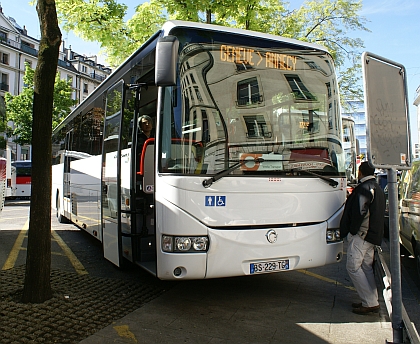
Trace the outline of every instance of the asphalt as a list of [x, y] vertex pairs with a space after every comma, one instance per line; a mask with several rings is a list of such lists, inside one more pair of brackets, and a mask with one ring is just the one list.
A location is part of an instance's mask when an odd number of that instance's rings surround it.
[[53, 269], [51, 279], [54, 295], [52, 299], [40, 305], [19, 303], [24, 275], [24, 265], [0, 273], [0, 343], [79, 343], [83, 344], [134, 343], [339, 343], [391, 343], [393, 339], [392, 325], [380, 290], [380, 313], [360, 316], [351, 312], [351, 303], [358, 301], [356, 293], [349, 283], [346, 274], [344, 261], [326, 267], [308, 270], [247, 277], [163, 283], [146, 284], [138, 281], [94, 277]]
[[[381, 308], [379, 314], [357, 315], [351, 312], [351, 303], [358, 299], [354, 289], [342, 283], [345, 272], [345, 261], [338, 263], [336, 282], [316, 274], [317, 269], [299, 273], [305, 273], [310, 277], [317, 276], [306, 283], [298, 282], [293, 272], [271, 275], [267, 281], [267, 276], [258, 276], [226, 279], [195, 281], [179, 284], [155, 299], [80, 342], [80, 344], [139, 343], [302, 343], [392, 343], [395, 335], [383, 296], [384, 285], [380, 273], [376, 274]], [[409, 294], [407, 300], [414, 308], [417, 315], [419, 300], [413, 301]], [[414, 323], [410, 323], [414, 328], [415, 336], [412, 344], [420, 342]], [[389, 247], [385, 244], [382, 248], [384, 256], [389, 257]], [[404, 343], [410, 342], [406, 332], [403, 333]], [[331, 288], [331, 283], [335, 283], [335, 287]]]
[[[19, 302], [22, 290], [25, 266], [21, 266], [0, 272], [0, 343], [207, 343], [384, 343], [392, 338], [391, 324], [381, 300], [381, 313], [363, 316], [351, 313], [350, 303], [356, 301], [355, 291], [337, 281], [333, 288], [331, 281], [312, 277], [313, 272], [292, 272], [263, 276], [182, 282], [169, 289], [121, 279], [108, 279], [59, 270], [52, 270], [51, 281], [55, 296], [43, 304], [23, 304]], [[333, 266], [339, 272], [339, 266]]]
[[[304, 272], [290, 272], [264, 276], [196, 281], [188, 281], [177, 285], [157, 298], [139, 308], [80, 342], [80, 344], [139, 343], [301, 343], [384, 343], [393, 341], [392, 325], [381, 294], [380, 299], [381, 308], [379, 314], [359, 315], [351, 313], [351, 303], [357, 301], [355, 289], [342, 283], [345, 272], [345, 262], [343, 261], [333, 268], [338, 272], [336, 281], [317, 275], [317, 269]], [[302, 282], [301, 273], [306, 273], [308, 283]]]
[[[310, 296], [303, 290], [296, 290], [296, 286], [290, 282], [275, 289], [263, 290], [262, 279], [256, 278], [254, 282], [242, 288], [240, 282], [232, 280], [231, 290], [219, 298], [215, 298], [215, 290], [219, 285], [218, 281], [190, 283], [187, 288], [180, 286], [175, 288], [80, 342], [81, 344], [134, 343], [341, 343], [383, 343], [387, 340], [392, 342], [392, 332], [390, 320], [383, 311], [384, 306], [379, 314], [361, 316], [351, 313], [350, 302], [355, 298], [343, 295], [337, 289], [337, 295], [323, 295], [322, 289], [315, 293], [318, 301], [308, 303], [308, 297], [314, 296], [313, 291]], [[200, 287], [200, 298], [194, 291]]]

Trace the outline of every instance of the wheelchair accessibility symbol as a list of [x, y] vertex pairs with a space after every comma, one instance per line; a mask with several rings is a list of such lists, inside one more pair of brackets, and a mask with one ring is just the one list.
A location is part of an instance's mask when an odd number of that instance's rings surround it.
[[226, 196], [205, 196], [205, 206], [226, 206]]

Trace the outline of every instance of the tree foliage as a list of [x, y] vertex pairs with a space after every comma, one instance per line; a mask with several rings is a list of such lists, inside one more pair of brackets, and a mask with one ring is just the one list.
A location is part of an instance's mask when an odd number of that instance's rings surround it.
[[[10, 133], [16, 137], [15, 142], [21, 145], [31, 144], [32, 140], [32, 131], [34, 87], [34, 79], [35, 71], [26, 62], [25, 67], [25, 72], [23, 80], [25, 86], [19, 95], [14, 96], [7, 92], [5, 97], [7, 120], [14, 122], [16, 128]], [[64, 117], [70, 113], [71, 109], [78, 101], [71, 98], [72, 90], [70, 82], [60, 79], [58, 71], [55, 77], [53, 101], [52, 126], [54, 127], [60, 123]]]
[[270, 33], [300, 40], [321, 44], [327, 47], [334, 58], [338, 73], [338, 77], [343, 98], [350, 99], [361, 98], [361, 89], [359, 83], [361, 67], [359, 61], [363, 40], [351, 37], [348, 33], [358, 31], [370, 31], [365, 27], [366, 19], [359, 15], [362, 5], [362, 0], [306, 0], [300, 8], [289, 10], [288, 3], [280, 0], [152, 0], [136, 7], [133, 17], [125, 20], [128, 7], [115, 0], [57, 0], [59, 16], [65, 30], [73, 30], [83, 38], [100, 43], [111, 65], [117, 66], [133, 52], [168, 19], [176, 19], [210, 23]]

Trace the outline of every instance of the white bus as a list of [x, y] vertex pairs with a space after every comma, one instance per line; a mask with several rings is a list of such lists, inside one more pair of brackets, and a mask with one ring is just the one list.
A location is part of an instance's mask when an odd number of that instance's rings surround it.
[[[343, 255], [343, 244], [339, 232], [339, 224], [346, 196], [346, 182], [339, 95], [332, 57], [323, 47], [272, 35], [218, 26], [176, 21], [169, 21], [119, 67], [53, 131], [53, 175], [52, 206], [56, 209], [59, 221], [71, 221], [101, 241], [105, 258], [120, 267], [124, 259], [137, 264], [162, 279], [199, 279], [246, 275], [311, 268], [340, 261]], [[137, 145], [138, 121], [142, 115], [151, 116], [157, 134], [142, 145]]]

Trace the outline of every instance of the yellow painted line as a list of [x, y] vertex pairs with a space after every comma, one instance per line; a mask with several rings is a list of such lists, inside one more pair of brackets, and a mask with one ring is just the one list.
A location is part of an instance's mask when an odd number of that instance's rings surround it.
[[27, 218], [27, 216], [24, 216], [20, 217], [2, 217], [0, 218], [0, 222], [12, 220], [14, 221], [18, 219], [23, 219]]
[[58, 252], [51, 252], [52, 255], [57, 256], [67, 257], [66, 254]]
[[306, 270], [296, 270], [299, 272], [307, 275], [318, 279], [326, 282], [338, 285], [351, 290], [353, 291], [357, 291], [356, 290], [355, 288], [351, 286], [347, 286], [335, 280], [319, 275]]
[[127, 339], [132, 343], [136, 343], [138, 342], [134, 334], [129, 330], [129, 326], [127, 325], [121, 325], [119, 326], [115, 326], [113, 327], [116, 331], [120, 337]]
[[7, 270], [13, 268], [15, 264], [19, 254], [19, 252], [21, 248], [29, 226], [29, 218], [28, 218], [20, 232], [7, 259], [2, 268], [2, 270]]
[[88, 273], [82, 264], [67, 245], [57, 233], [57, 232], [53, 230], [52, 233], [53, 238], [55, 239], [68, 258], [78, 274], [83, 275]]

